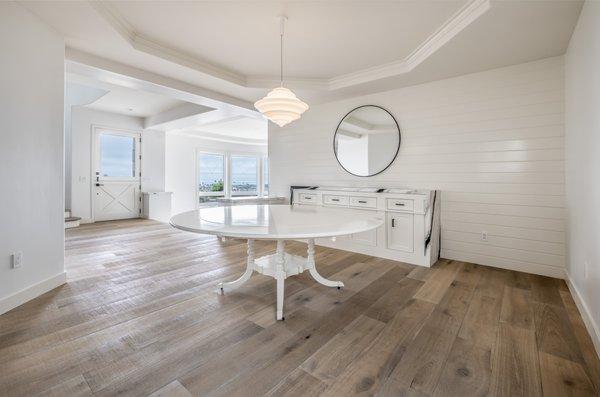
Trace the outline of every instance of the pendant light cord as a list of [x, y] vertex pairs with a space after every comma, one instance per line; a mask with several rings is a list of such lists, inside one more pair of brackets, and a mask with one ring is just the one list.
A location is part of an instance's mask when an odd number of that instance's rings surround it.
[[281, 15], [280, 24], [280, 84], [282, 88], [283, 86], [283, 49], [284, 29], [285, 17]]

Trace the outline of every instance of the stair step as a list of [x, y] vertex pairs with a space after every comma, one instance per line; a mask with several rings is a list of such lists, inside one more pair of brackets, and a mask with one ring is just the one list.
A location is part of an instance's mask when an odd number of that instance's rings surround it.
[[80, 226], [80, 222], [81, 218], [79, 217], [69, 217], [65, 218], [65, 229], [74, 228]]

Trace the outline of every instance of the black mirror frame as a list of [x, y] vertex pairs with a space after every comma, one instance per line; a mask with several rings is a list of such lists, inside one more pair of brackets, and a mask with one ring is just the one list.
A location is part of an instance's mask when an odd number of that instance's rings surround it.
[[[386, 109], [380, 106], [376, 105], [361, 105], [351, 110], [344, 115], [336, 127], [333, 138], [333, 148], [334, 156], [336, 160], [342, 169], [348, 173], [354, 176], [366, 178], [367, 177], [372, 177], [382, 173], [390, 167], [394, 162], [399, 152], [402, 140], [400, 127], [395, 117]], [[373, 107], [378, 108], [388, 113], [394, 122], [397, 128], [399, 140], [396, 152], [394, 156], [387, 166], [380, 171], [376, 173], [369, 175], [358, 175], [351, 172], [342, 165], [338, 158], [336, 149], [335, 140], [340, 126], [344, 119], [353, 112], [359, 109], [366, 107]]]

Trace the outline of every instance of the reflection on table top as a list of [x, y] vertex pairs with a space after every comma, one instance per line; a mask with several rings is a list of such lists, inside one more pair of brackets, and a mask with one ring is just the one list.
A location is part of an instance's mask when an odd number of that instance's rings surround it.
[[383, 218], [373, 211], [362, 211], [316, 206], [264, 205], [240, 205], [204, 208], [179, 214], [171, 218], [170, 224], [177, 228], [188, 231], [230, 237], [258, 239], [287, 239], [328, 237], [346, 235], [370, 230], [378, 227], [383, 224]]

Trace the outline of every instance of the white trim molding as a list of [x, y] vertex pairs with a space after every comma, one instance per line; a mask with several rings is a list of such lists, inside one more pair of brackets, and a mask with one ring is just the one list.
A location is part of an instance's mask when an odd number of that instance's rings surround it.
[[[491, 8], [491, 0], [470, 0], [460, 9], [441, 25], [436, 31], [422, 42], [405, 58], [381, 65], [330, 78], [285, 78], [289, 85], [297, 88], [318, 89], [332, 91], [410, 72]], [[90, 1], [92, 7], [130, 46], [136, 50], [194, 70], [208, 76], [234, 84], [240, 87], [253, 88], [270, 88], [275, 85], [279, 84], [279, 78], [274, 76], [249, 76], [238, 73], [222, 65], [213, 64], [194, 55], [186, 53], [159, 42], [136, 31], [132, 25], [112, 6], [108, 2]]]
[[588, 307], [574, 283], [572, 282], [571, 277], [567, 274], [566, 281], [570, 292], [578, 309], [581, 316], [594, 345], [597, 354], [600, 358], [600, 330], [599, 326], [595, 322]]
[[0, 315], [5, 313], [49, 291], [57, 287], [66, 283], [66, 272], [63, 272], [56, 275], [28, 287], [4, 298], [0, 300]]

